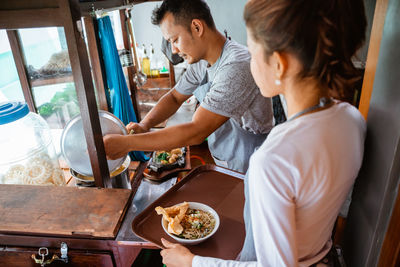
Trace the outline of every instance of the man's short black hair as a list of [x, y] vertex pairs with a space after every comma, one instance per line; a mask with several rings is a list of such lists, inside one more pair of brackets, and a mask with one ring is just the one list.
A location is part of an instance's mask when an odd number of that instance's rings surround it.
[[152, 19], [152, 23], [155, 25], [159, 25], [165, 16], [167, 12], [171, 12], [174, 17], [175, 23], [181, 25], [190, 29], [190, 26], [193, 19], [199, 19], [204, 21], [210, 29], [215, 29], [215, 24], [211, 14], [210, 9], [206, 2], [203, 0], [164, 0], [162, 4], [153, 10]]

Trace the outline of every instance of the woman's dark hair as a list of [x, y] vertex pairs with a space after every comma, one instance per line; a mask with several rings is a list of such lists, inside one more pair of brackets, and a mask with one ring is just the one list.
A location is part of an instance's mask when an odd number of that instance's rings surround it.
[[303, 70], [299, 73], [298, 78], [312, 77], [316, 79], [322, 87], [332, 90], [343, 97], [348, 89], [352, 89], [357, 81], [361, 78], [360, 73], [354, 66], [351, 59], [364, 42], [366, 26], [366, 20], [363, 0], [251, 0], [245, 5], [244, 18], [247, 26], [255, 41], [261, 43], [264, 48], [266, 59], [275, 51], [292, 53], [303, 63]]
[[208, 4], [203, 0], [164, 0], [162, 4], [153, 10], [152, 19], [152, 23], [155, 25], [159, 25], [165, 16], [167, 12], [171, 12], [174, 17], [175, 23], [181, 25], [190, 29], [190, 26], [193, 19], [199, 19], [204, 21], [210, 29], [215, 29], [215, 24], [213, 19]]

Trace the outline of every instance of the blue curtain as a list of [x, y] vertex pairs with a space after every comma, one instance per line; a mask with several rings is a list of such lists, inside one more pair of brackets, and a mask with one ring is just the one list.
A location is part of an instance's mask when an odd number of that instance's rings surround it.
[[[98, 32], [103, 56], [108, 86], [109, 90], [106, 90], [106, 98], [112, 103], [109, 103], [112, 109], [112, 113], [122, 121], [125, 125], [131, 122], [137, 122], [137, 120], [133, 107], [119, 57], [109, 16], [105, 16], [97, 20], [98, 26]], [[132, 160], [146, 161], [148, 159], [142, 151], [134, 151], [129, 153]]]

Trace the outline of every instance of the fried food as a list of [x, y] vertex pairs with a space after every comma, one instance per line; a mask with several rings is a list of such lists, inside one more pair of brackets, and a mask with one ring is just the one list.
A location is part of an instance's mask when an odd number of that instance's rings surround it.
[[41, 185], [52, 185], [61, 186], [66, 185], [63, 173], [58, 167], [50, 158], [46, 153], [41, 153], [30, 159], [28, 163], [24, 165], [18, 164], [11, 166], [5, 174], [3, 179], [3, 183], [8, 184], [18, 184]]
[[175, 163], [178, 159], [179, 157], [183, 155], [182, 149], [180, 148], [176, 148], [169, 151], [157, 151], [156, 154], [156, 161], [157, 161], [163, 164], [171, 164]]
[[168, 220], [168, 232], [174, 234], [179, 235], [183, 232], [183, 228], [181, 224], [180, 223], [184, 217], [186, 212], [187, 211], [189, 207], [189, 203], [185, 202], [166, 208], [163, 208], [159, 206], [155, 208], [156, 211], [158, 215], [163, 215], [163, 217], [167, 222]]
[[171, 154], [175, 154], [179, 156], [182, 155], [182, 150], [180, 148], [176, 148], [172, 150], [171, 149]]

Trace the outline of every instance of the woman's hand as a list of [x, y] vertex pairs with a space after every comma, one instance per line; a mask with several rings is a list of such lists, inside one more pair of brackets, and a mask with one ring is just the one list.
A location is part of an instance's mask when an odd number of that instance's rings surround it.
[[144, 133], [149, 131], [149, 129], [142, 123], [135, 123], [131, 122], [125, 126], [128, 132], [128, 134], [140, 133]]
[[129, 151], [127, 143], [127, 140], [124, 138], [128, 136], [126, 136], [117, 134], [108, 134], [103, 137], [103, 140], [106, 154], [107, 158], [108, 159], [112, 160], [120, 158], [126, 155]]
[[166, 267], [191, 267], [193, 258], [195, 255], [190, 252], [190, 250], [180, 244], [172, 243], [162, 238], [161, 241], [165, 248], [160, 253], [163, 259], [162, 263], [168, 266]]

